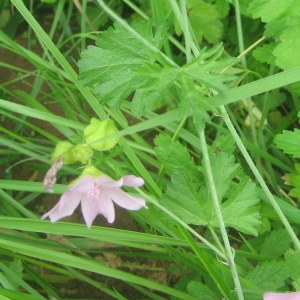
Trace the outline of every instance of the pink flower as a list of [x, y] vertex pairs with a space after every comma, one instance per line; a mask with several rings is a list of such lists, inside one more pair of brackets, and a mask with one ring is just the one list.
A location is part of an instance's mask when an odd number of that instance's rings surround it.
[[285, 293], [281, 293], [269, 292], [263, 295], [263, 299], [266, 300], [300, 300], [300, 292]]
[[42, 219], [49, 217], [52, 223], [60, 219], [71, 215], [80, 203], [84, 219], [89, 228], [98, 214], [102, 214], [107, 219], [109, 223], [113, 223], [115, 219], [115, 211], [113, 202], [124, 208], [131, 210], [137, 210], [143, 207], [147, 208], [144, 199], [131, 196], [120, 189], [123, 186], [138, 187], [144, 185], [144, 179], [131, 175], [124, 176], [117, 181], [116, 181], [105, 175], [102, 175], [96, 178], [90, 175], [83, 175], [79, 180], [66, 191], [62, 195], [58, 203], [48, 212], [42, 216]]

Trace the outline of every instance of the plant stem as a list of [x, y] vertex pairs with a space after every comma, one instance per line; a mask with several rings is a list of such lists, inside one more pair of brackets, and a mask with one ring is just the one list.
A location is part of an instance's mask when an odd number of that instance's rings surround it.
[[287, 219], [280, 208], [271, 192], [270, 191], [261, 175], [255, 165], [247, 151], [235, 129], [230, 119], [224, 106], [221, 106], [220, 109], [225, 122], [235, 141], [247, 163], [249, 167], [253, 173], [256, 179], [262, 188], [264, 192], [268, 198], [270, 202], [286, 229], [292, 240], [294, 244], [296, 249], [300, 250], [300, 242], [297, 236], [293, 230]]
[[[206, 143], [204, 130], [201, 130], [200, 135], [200, 141], [203, 158], [204, 165], [208, 181], [208, 185], [211, 193], [217, 219], [223, 241], [226, 254], [226, 258], [229, 266], [231, 270], [233, 280], [235, 285], [235, 289], [239, 300], [243, 300], [244, 298], [242, 288], [240, 282], [239, 277], [234, 259], [234, 255], [231, 248], [226, 229], [217, 193], [216, 187], [214, 181], [209, 157]], [[189, 30], [188, 20], [186, 6], [186, 0], [180, 0], [181, 13], [179, 13], [177, 5], [175, 1], [170, 0], [170, 3], [177, 12], [177, 19], [181, 26], [184, 34], [185, 40], [185, 51], [188, 63], [192, 60], [191, 52], [191, 48], [195, 56], [198, 56], [200, 52], [195, 43]]]
[[203, 162], [208, 182], [208, 185], [214, 206], [217, 219], [224, 245], [228, 262], [229, 267], [230, 267], [237, 295], [239, 300], [243, 300], [244, 298], [236, 266], [234, 259], [234, 257], [228, 237], [219, 201], [211, 167], [207, 146], [205, 138], [204, 129], [199, 133], [200, 139], [201, 149], [203, 157]]

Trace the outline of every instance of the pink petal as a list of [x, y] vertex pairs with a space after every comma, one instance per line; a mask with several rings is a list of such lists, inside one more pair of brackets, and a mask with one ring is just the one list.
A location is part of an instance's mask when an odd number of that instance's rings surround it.
[[64, 218], [64, 217], [72, 215], [74, 211], [79, 204], [81, 199], [83, 196], [83, 194], [69, 190], [65, 191], [67, 192], [64, 192], [59, 201], [51, 210], [44, 214], [41, 218], [44, 219], [48, 217], [50, 218], [51, 222], [55, 222], [60, 219]]
[[138, 187], [144, 185], [144, 179], [140, 177], [137, 177], [133, 175], [127, 175], [120, 178], [123, 180], [123, 184], [121, 184], [127, 186]]
[[93, 188], [95, 182], [95, 178], [89, 175], [85, 175], [81, 177], [70, 187], [69, 191], [70, 190], [78, 192], [85, 193], [86, 193]]
[[143, 185], [145, 183], [144, 182], [143, 178], [137, 177], [133, 175], [127, 175], [122, 177], [117, 181], [116, 181], [109, 177], [105, 175], [101, 175], [99, 178], [95, 178], [95, 182], [100, 186], [120, 187], [124, 185], [127, 186], [138, 187]]
[[97, 185], [101, 186], [112, 187], [121, 187], [122, 185], [122, 181], [120, 180], [116, 181], [109, 177], [105, 175], [101, 175], [100, 177], [94, 179], [97, 184]]
[[85, 221], [88, 227], [92, 227], [91, 226], [94, 220], [98, 214], [102, 214], [107, 220], [109, 223], [113, 223], [115, 219], [115, 212], [113, 203], [101, 190], [101, 193], [95, 201], [95, 199], [91, 199], [87, 197], [83, 199], [81, 203], [82, 211]]
[[286, 293], [282, 293], [268, 292], [263, 295], [263, 299], [266, 300], [300, 300], [300, 292]]
[[[137, 210], [143, 207], [147, 208], [146, 203], [145, 205], [145, 200], [141, 198], [134, 197], [130, 195], [118, 188], [110, 188], [109, 190], [105, 189], [107, 191], [105, 191], [114, 202], [120, 206], [126, 209], [133, 210]], [[101, 194], [103, 190], [103, 189], [101, 189]]]

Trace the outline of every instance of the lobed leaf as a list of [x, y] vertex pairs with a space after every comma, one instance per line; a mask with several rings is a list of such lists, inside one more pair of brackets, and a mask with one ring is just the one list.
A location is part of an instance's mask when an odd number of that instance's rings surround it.
[[275, 58], [273, 54], [273, 51], [276, 45], [275, 43], [269, 43], [255, 49], [254, 48], [253, 55], [254, 57], [261, 62], [270, 64], [274, 64], [275, 62]]
[[279, 257], [284, 254], [284, 252], [288, 249], [291, 242], [290, 238], [289, 237], [286, 233], [286, 229], [279, 229], [275, 231], [271, 231], [270, 234], [265, 237], [261, 246], [260, 253], [262, 255], [269, 255]]
[[186, 147], [185, 147], [178, 141], [174, 141], [170, 136], [159, 135], [155, 138], [154, 142], [156, 146], [155, 150], [159, 160], [162, 164], [166, 172], [173, 175], [178, 174], [183, 175], [191, 181], [196, 182], [199, 180], [199, 176], [200, 174]]
[[300, 156], [300, 130], [298, 129], [294, 129], [294, 131], [285, 131], [281, 134], [276, 135], [274, 142], [278, 148], [283, 150], [283, 152], [291, 155], [295, 158], [299, 158]]
[[288, 267], [285, 261], [268, 261], [256, 266], [254, 269], [247, 273], [246, 278], [247, 280], [257, 287], [266, 290], [264, 291], [276, 290], [284, 286], [285, 282], [288, 278], [290, 274], [289, 273]]
[[[177, 66], [175, 63], [171, 65], [162, 59], [135, 36], [116, 23], [113, 28], [108, 29], [99, 38], [95, 46], [90, 46], [81, 53], [81, 58], [78, 64], [80, 73], [78, 78], [87, 86], [92, 87], [95, 94], [102, 104], [107, 104], [114, 109], [119, 108], [122, 102], [132, 96], [131, 110], [135, 116], [143, 116], [146, 112], [152, 111], [167, 103], [173, 92], [176, 88], [187, 90], [184, 85], [192, 83], [198, 86], [203, 86], [219, 91], [227, 89], [227, 83], [236, 77], [221, 71], [237, 61], [232, 58], [220, 58], [223, 54], [223, 46], [220, 44], [210, 49], [203, 49], [200, 55], [192, 62], [181, 67]], [[160, 30], [153, 34], [150, 22], [139, 21], [132, 24], [132, 28], [148, 41], [159, 49], [164, 41], [165, 32]], [[204, 93], [194, 87], [197, 99]], [[184, 99], [179, 98], [180, 103], [185, 102]], [[200, 111], [205, 111], [206, 107]]]
[[200, 282], [196, 281], [192, 281], [188, 284], [187, 288], [190, 294], [194, 296], [198, 299], [213, 300], [218, 299], [218, 297], [215, 293], [215, 292], [211, 290], [208, 286]]
[[300, 281], [300, 252], [299, 250], [295, 251], [290, 249], [285, 255], [285, 257], [291, 278], [295, 281]]
[[[147, 80], [138, 76], [138, 70], [148, 63], [154, 63], [155, 60], [154, 55], [144, 44], [120, 25], [117, 22], [113, 27], [104, 32], [99, 38], [97, 42], [97, 46], [89, 46], [86, 50], [81, 53], [81, 58], [78, 64], [80, 73], [79, 78], [85, 85], [94, 87], [94, 92], [102, 103], [109, 103], [112, 107], [117, 108], [121, 103], [125, 99], [136, 89], [144, 84]], [[147, 22], [135, 22], [131, 26], [151, 43], [156, 45], [160, 39], [155, 39], [152, 33], [151, 23]]]
[[[226, 226], [232, 227], [242, 232], [254, 235], [257, 235], [257, 227], [261, 224], [260, 220], [259, 207], [257, 204], [259, 203], [255, 184], [247, 178], [238, 183], [231, 182], [233, 183], [230, 185], [234, 185], [234, 190], [232, 193], [224, 203], [222, 203], [222, 212], [224, 220]], [[217, 224], [215, 222], [215, 227]]]
[[298, 50], [300, 47], [300, 22], [297, 26], [293, 26], [288, 28], [284, 30], [280, 37], [280, 42], [274, 50], [273, 53], [276, 58], [276, 65], [283, 69], [287, 69], [298, 66], [300, 65], [300, 53]]
[[[163, 199], [165, 205], [180, 218], [188, 224], [201, 225], [210, 225], [218, 228], [218, 223], [209, 190], [204, 181], [205, 174], [201, 175], [194, 163], [191, 160], [188, 153], [179, 142], [170, 141], [172, 139], [160, 136], [156, 138], [156, 150], [158, 158], [163, 164], [166, 170], [171, 176], [171, 184], [168, 185], [166, 193]], [[257, 227], [260, 225], [259, 200], [255, 184], [251, 182], [249, 178], [243, 174], [239, 165], [235, 161], [234, 157], [230, 154], [223, 152], [211, 155], [211, 166], [213, 171], [214, 179], [219, 199], [221, 203], [221, 208], [225, 224], [247, 234], [257, 235]]]
[[262, 0], [255, 0], [251, 1], [248, 8], [248, 12], [251, 13], [253, 18], [258, 18], [260, 17], [263, 22], [270, 22], [276, 20], [278, 20], [282, 18], [288, 14], [289, 10], [294, 3], [296, 1], [292, 0], [288, 0], [284, 1], [278, 0], [268, 0], [270, 1]]

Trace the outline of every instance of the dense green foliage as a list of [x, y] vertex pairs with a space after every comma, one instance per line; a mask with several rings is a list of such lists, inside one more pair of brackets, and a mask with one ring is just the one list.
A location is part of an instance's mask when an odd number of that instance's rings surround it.
[[[7, 0], [0, 3], [0, 64], [2, 77], [0, 84], [1, 143], [0, 214], [1, 223], [0, 244], [0, 295], [5, 299], [45, 299], [52, 298], [110, 299], [261, 299], [264, 292], [300, 290], [300, 243], [298, 237], [300, 222], [298, 204], [300, 196], [300, 136], [298, 127], [300, 86], [300, 34], [300, 1], [230, 0], [72, 1]], [[79, 214], [53, 224], [40, 218], [55, 202], [87, 165], [95, 167], [116, 180], [127, 174], [133, 174], [146, 180], [142, 188], [125, 190], [145, 200], [149, 208], [127, 213], [117, 211], [116, 225], [101, 223], [101, 215], [91, 229], [87, 228]], [[52, 195], [42, 187], [44, 174], [63, 156], [66, 164], [58, 172]], [[104, 130], [100, 124], [110, 124], [110, 128]]]

